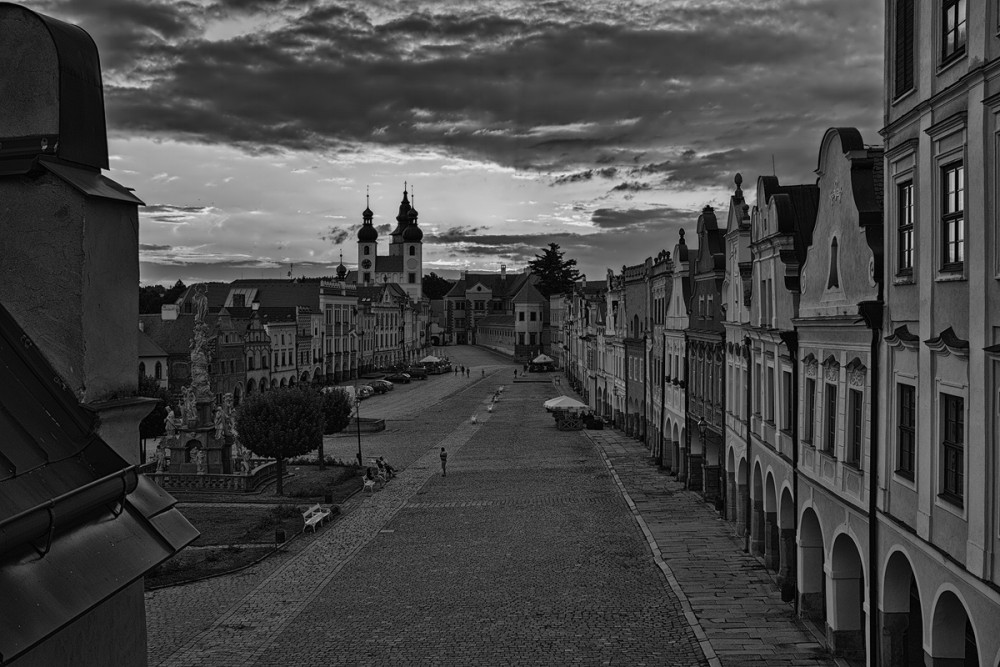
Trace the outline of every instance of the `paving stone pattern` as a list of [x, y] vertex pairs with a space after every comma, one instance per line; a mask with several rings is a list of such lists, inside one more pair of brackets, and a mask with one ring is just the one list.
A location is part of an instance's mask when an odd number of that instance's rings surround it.
[[769, 666], [804, 666], [837, 664], [795, 616], [790, 604], [782, 602], [774, 580], [757, 559], [743, 552], [742, 541], [736, 539], [729, 523], [721, 519], [716, 511], [650, 462], [644, 445], [615, 430], [586, 433], [601, 449], [621, 481], [655, 544], [660, 556], [683, 591], [684, 596], [716, 654], [724, 665]]
[[[540, 402], [562, 391], [544, 383], [510, 382], [512, 368], [473, 348], [461, 348], [469, 365], [484, 364], [492, 375], [462, 383], [452, 377], [448, 391], [399, 393], [395, 400], [410, 418], [393, 421], [385, 433], [363, 436], [364, 456], [385, 455], [402, 472], [379, 492], [356, 496], [342, 506], [345, 516], [277, 557], [237, 574], [147, 594], [147, 619], [151, 665], [494, 665], [613, 664], [636, 665], [833, 665], [796, 623], [759, 563], [744, 555], [712, 510], [646, 463], [645, 447], [615, 432], [559, 432]], [[507, 387], [492, 414], [484, 408], [497, 383]], [[443, 444], [449, 451], [448, 477], [440, 476], [438, 453]], [[357, 444], [340, 437], [334, 445], [347, 456]]]

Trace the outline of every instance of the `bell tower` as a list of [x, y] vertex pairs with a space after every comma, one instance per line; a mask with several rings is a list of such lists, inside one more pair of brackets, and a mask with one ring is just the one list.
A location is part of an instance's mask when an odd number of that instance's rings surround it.
[[366, 209], [362, 212], [363, 224], [358, 233], [358, 271], [357, 284], [371, 284], [374, 280], [374, 275], [376, 267], [377, 245], [378, 233], [373, 224], [373, 213], [370, 207], [370, 197], [366, 192]]

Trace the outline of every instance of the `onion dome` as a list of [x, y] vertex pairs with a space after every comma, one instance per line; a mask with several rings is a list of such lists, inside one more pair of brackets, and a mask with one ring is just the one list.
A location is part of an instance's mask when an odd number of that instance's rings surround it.
[[340, 263], [336, 269], [336, 273], [338, 280], [343, 281], [345, 280], [348, 270], [343, 264], [342, 259], [342, 252], [341, 254]]
[[416, 223], [415, 218], [413, 223], [405, 228], [402, 235], [403, 240], [407, 242], [421, 242], [423, 237], [423, 232]]
[[376, 242], [379, 234], [369, 219], [364, 223], [357, 236], [359, 242], [365, 242], [367, 243]]

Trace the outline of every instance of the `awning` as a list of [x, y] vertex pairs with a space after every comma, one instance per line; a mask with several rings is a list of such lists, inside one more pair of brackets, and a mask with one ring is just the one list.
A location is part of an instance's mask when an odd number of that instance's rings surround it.
[[430, 355], [418, 361], [421, 363], [440, 363], [441, 359], [432, 355]]
[[563, 395], [544, 402], [543, 406], [549, 411], [562, 410], [589, 410], [589, 406], [579, 401], [568, 396]]
[[530, 363], [539, 364], [553, 363], [554, 359], [544, 354], [540, 354], [540, 355], [533, 359]]

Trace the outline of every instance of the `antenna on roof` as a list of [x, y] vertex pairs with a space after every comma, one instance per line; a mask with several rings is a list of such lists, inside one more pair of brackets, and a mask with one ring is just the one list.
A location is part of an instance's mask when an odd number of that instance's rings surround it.
[[772, 176], [776, 176], [774, 155], [772, 152], [771, 156], [772, 164]]

